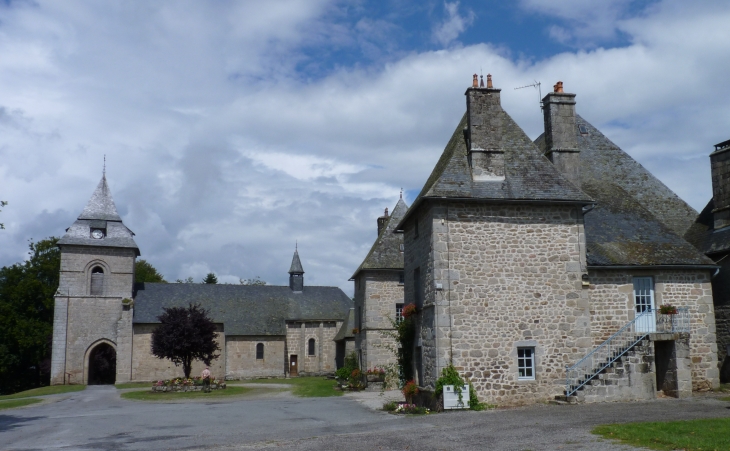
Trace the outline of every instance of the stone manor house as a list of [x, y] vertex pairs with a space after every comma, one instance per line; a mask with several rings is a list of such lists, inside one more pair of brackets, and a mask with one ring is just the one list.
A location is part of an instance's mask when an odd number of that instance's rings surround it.
[[[443, 368], [451, 363], [472, 382], [481, 400], [500, 405], [528, 404], [558, 397], [567, 401], [589, 401], [652, 399], [660, 391], [677, 398], [691, 395], [691, 390], [717, 387], [719, 379], [712, 278], [730, 251], [730, 240], [714, 235], [717, 245], [712, 249], [712, 215], [707, 211], [700, 215], [575, 111], [576, 95], [564, 92], [561, 81], [542, 100], [545, 132], [533, 142], [501, 107], [500, 94], [488, 76], [486, 88], [474, 75], [473, 86], [466, 90], [466, 111], [427, 181], [409, 209], [400, 200], [391, 217], [379, 217], [379, 237], [355, 275], [354, 339], [363, 367], [380, 366], [394, 361], [393, 353], [383, 352], [384, 331], [393, 328], [388, 318], [398, 318], [404, 304], [416, 304], [417, 335], [413, 355], [417, 383], [426, 390], [432, 389]], [[713, 184], [720, 173], [725, 187], [730, 185], [730, 144], [713, 153]], [[728, 224], [728, 189], [715, 193], [714, 228]], [[695, 233], [698, 249], [683, 237], [698, 219]], [[703, 254], [715, 252], [715, 262]]]
[[[52, 355], [51, 383], [118, 383], [132, 381], [150, 381], [182, 376], [182, 369], [167, 361], [151, 355], [151, 335], [165, 307], [186, 307], [192, 303], [201, 305], [217, 325], [217, 340], [221, 349], [219, 358], [212, 362], [211, 369], [214, 376], [229, 379], [327, 374], [335, 371], [335, 335], [352, 307], [352, 300], [338, 287], [308, 286], [304, 284], [304, 270], [296, 250], [289, 271], [289, 286], [251, 286], [183, 283], [134, 283], [135, 260], [140, 254], [132, 233], [123, 223], [117, 212], [106, 180], [103, 176], [101, 181], [81, 214], [58, 243], [61, 251], [60, 285], [55, 298]], [[200, 374], [203, 368], [202, 362], [194, 362], [192, 375]]]

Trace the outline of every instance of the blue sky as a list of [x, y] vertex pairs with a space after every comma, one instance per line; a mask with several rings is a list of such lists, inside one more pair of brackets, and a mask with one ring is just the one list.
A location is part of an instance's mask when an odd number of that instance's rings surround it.
[[730, 138], [730, 29], [730, 5], [725, 1], [533, 0], [498, 2], [280, 0], [268, 2], [200, 1], [7, 1], [0, 3], [0, 198], [10, 203], [0, 214], [0, 266], [24, 259], [28, 240], [61, 235], [79, 214], [99, 180], [105, 154], [108, 180], [124, 223], [133, 230], [143, 255], [170, 280], [191, 276], [198, 280], [211, 270], [225, 283], [256, 276], [275, 284], [285, 284], [295, 240], [299, 242], [306, 283], [339, 286], [352, 293], [350, 278], [376, 237], [376, 217], [396, 203], [401, 186], [411, 202], [429, 174], [465, 108], [463, 93], [475, 72], [491, 73], [502, 92], [503, 107], [533, 139], [543, 131], [537, 90], [513, 88], [540, 81], [545, 94], [558, 79], [577, 96], [577, 111], [698, 210], [711, 196], [708, 155], [716, 143]]

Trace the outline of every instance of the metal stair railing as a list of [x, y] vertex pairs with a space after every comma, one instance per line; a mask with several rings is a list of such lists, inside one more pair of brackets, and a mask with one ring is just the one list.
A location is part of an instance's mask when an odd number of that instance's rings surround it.
[[[647, 323], [653, 319], [655, 311], [649, 309], [637, 314], [634, 319], [625, 325], [600, 345], [575, 364], [566, 368], [566, 383], [565, 392], [566, 396], [571, 396], [624, 354], [637, 343], [644, 339], [650, 332], [642, 330], [648, 330]], [[637, 324], [639, 325], [641, 330], [637, 330]]]
[[676, 314], [660, 314], [658, 309], [648, 309], [636, 315], [634, 319], [627, 324], [575, 364], [566, 368], [566, 383], [565, 392], [566, 396], [570, 396], [584, 386], [639, 342], [645, 338], [651, 333], [690, 333], [690, 316], [688, 307], [679, 307]]

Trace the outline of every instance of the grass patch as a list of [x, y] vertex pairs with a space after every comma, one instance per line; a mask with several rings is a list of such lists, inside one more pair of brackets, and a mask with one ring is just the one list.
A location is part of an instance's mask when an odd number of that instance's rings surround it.
[[724, 397], [719, 399], [722, 401], [729, 401], [730, 403], [730, 397]]
[[87, 386], [83, 385], [55, 385], [53, 386], [47, 386], [24, 391], [9, 395], [0, 396], [0, 400], [16, 399], [21, 398], [25, 398], [37, 396], [41, 396], [75, 392], [84, 390]]
[[0, 401], [0, 410], [15, 408], [38, 403], [43, 400], [36, 398], [23, 398], [21, 399], [13, 399]]
[[726, 433], [730, 428], [730, 418], [720, 418], [682, 421], [620, 424], [605, 425], [594, 428], [592, 432], [609, 439], [618, 440], [624, 443], [639, 447], [645, 447], [650, 449], [671, 451], [677, 449], [691, 451], [730, 450], [730, 435]]
[[115, 384], [115, 387], [118, 389], [142, 388], [151, 388], [153, 384], [152, 382], [127, 382], [129, 383], [125, 383]]
[[248, 394], [255, 389], [244, 387], [233, 387], [229, 386], [225, 389], [219, 390], [213, 390], [209, 393], [205, 393], [201, 391], [189, 392], [162, 392], [142, 391], [132, 391], [123, 393], [119, 396], [126, 399], [148, 401], [172, 401], [177, 400], [200, 399], [223, 398]]
[[314, 377], [299, 377], [287, 379], [261, 379], [249, 381], [245, 381], [245, 383], [267, 383], [286, 384], [292, 386], [292, 393], [297, 396], [302, 397], [323, 397], [342, 396], [343, 392], [335, 389], [336, 381], [316, 376]]

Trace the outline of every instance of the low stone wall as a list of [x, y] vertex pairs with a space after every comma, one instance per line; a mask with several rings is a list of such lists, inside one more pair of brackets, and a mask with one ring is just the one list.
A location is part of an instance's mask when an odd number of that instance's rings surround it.
[[[203, 385], [195, 385], [189, 386], [177, 385], [165, 386], [163, 385], [159, 386], [155, 385], [151, 387], [153, 392], [188, 392], [203, 391], [204, 387]], [[211, 384], [209, 389], [214, 390], [225, 389], [227, 384]]]

